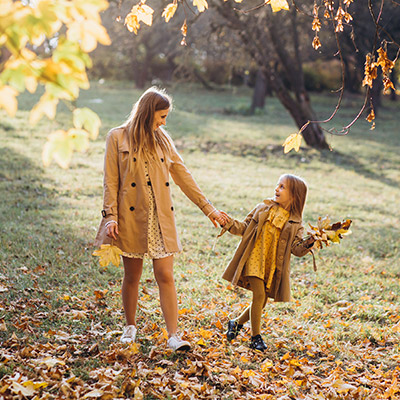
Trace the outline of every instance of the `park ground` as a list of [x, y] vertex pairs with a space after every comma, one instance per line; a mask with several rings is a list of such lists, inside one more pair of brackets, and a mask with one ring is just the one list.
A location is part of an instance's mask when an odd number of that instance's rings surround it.
[[[400, 399], [400, 306], [399, 207], [400, 203], [399, 140], [400, 103], [385, 100], [374, 130], [362, 116], [347, 136], [326, 135], [332, 150], [322, 152], [302, 146], [298, 153], [283, 154], [281, 143], [297, 129], [289, 116], [276, 99], [268, 97], [265, 110], [253, 116], [245, 116], [251, 93], [247, 89], [229, 88], [219, 91], [207, 92], [196, 86], [174, 86], [169, 89], [175, 100], [175, 108], [168, 118], [167, 127], [188, 167], [207, 196], [218, 208], [241, 220], [262, 199], [272, 196], [275, 184], [281, 174], [288, 172], [300, 175], [309, 183], [309, 193], [304, 216], [305, 225], [327, 215], [334, 222], [352, 218], [352, 235], [316, 253], [318, 270], [314, 273], [311, 256], [292, 258], [292, 303], [267, 304], [261, 331], [269, 349], [264, 353], [252, 352], [248, 346], [250, 331], [248, 325], [233, 343], [227, 343], [224, 335], [227, 322], [249, 304], [250, 292], [232, 287], [220, 277], [238, 242], [238, 237], [226, 235], [216, 240], [218, 231], [174, 184], [173, 192], [178, 228], [184, 251], [176, 257], [175, 272], [180, 312], [179, 330], [194, 346], [188, 354], [174, 354], [166, 348], [165, 331], [150, 263], [146, 263], [140, 293], [137, 344], [122, 346], [118, 341], [124, 321], [120, 297], [122, 267], [101, 267], [91, 254], [102, 207], [102, 167], [105, 135], [110, 128], [123, 122], [140, 92], [127, 83], [95, 84], [79, 98], [78, 105], [91, 107], [102, 119], [101, 133], [85, 154], [75, 153], [69, 169], [64, 170], [53, 164], [45, 169], [41, 162], [41, 152], [48, 133], [70, 125], [70, 115], [60, 108], [56, 121], [43, 120], [35, 127], [28, 125], [28, 116], [34, 100], [23, 94], [17, 116], [11, 120], [3, 111], [0, 115], [0, 339], [0, 398], [70, 399], [74, 398], [123, 399]], [[362, 103], [362, 97], [347, 96], [336, 118], [326, 128], [341, 128], [353, 119]], [[313, 97], [313, 104], [319, 117], [324, 120], [335, 109], [335, 94], [320, 94]]]

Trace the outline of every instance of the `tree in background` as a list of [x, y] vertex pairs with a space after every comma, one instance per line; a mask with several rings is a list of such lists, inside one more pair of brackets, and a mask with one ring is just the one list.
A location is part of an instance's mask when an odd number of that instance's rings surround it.
[[92, 54], [93, 66], [88, 74], [92, 78], [98, 78], [126, 80], [132, 80], [138, 88], [143, 88], [154, 79], [165, 81], [171, 80], [177, 67], [175, 58], [185, 50], [179, 44], [179, 23], [178, 18], [167, 25], [161, 17], [161, 12], [166, 3], [155, 9], [154, 17], [151, 27], [143, 26], [138, 36], [134, 35], [125, 28], [123, 16], [127, 14], [131, 8], [127, 2], [121, 3], [112, 0], [108, 9], [102, 13], [102, 21], [112, 41], [110, 46], [99, 46]]
[[[67, 131], [60, 130], [50, 135], [43, 152], [43, 160], [46, 165], [54, 158], [62, 166], [67, 166], [73, 151], [87, 149], [89, 137], [96, 137], [100, 120], [89, 109], [75, 110], [73, 103], [79, 94], [79, 89], [89, 87], [86, 71], [91, 65], [91, 59], [86, 55], [95, 49], [98, 42], [108, 46], [110, 40], [98, 14], [109, 6], [107, 0], [28, 0], [22, 1], [0, 0], [0, 38], [1, 54], [0, 77], [0, 106], [13, 116], [17, 109], [17, 94], [26, 89], [33, 93], [39, 84], [45, 86], [45, 93], [31, 112], [30, 122], [34, 123], [44, 115], [53, 118], [59, 101], [67, 102], [73, 112], [73, 128]], [[223, 17], [244, 45], [243, 50], [247, 52], [259, 67], [259, 82], [264, 79], [290, 113], [300, 129], [298, 133], [288, 137], [285, 143], [285, 153], [293, 148], [298, 150], [302, 136], [309, 145], [318, 148], [326, 148], [327, 144], [319, 123], [330, 121], [340, 107], [344, 89], [342, 85], [337, 106], [331, 117], [324, 121], [316, 121], [304, 83], [299, 25], [307, 24], [307, 18], [315, 34], [311, 44], [316, 50], [321, 46], [322, 28], [330, 27], [333, 31], [339, 48], [338, 55], [344, 65], [339, 37], [347, 25], [352, 27], [359, 14], [348, 12], [355, 3], [363, 9], [368, 8], [375, 27], [375, 41], [370, 53], [365, 56], [363, 85], [368, 88], [363, 109], [370, 103], [372, 107], [368, 119], [371, 123], [374, 118], [371, 90], [378, 74], [382, 73], [384, 90], [395, 89], [390, 78], [396, 62], [399, 46], [394, 40], [389, 41], [382, 35], [386, 28], [382, 21], [382, 12], [386, 3], [380, 2], [377, 14], [371, 0], [367, 3], [357, 0], [346, 0], [335, 2], [328, 0], [315, 0], [312, 6], [306, 3], [298, 5], [294, 0], [290, 10], [286, 0], [267, 0], [253, 9], [242, 12], [236, 11], [237, 3], [210, 3]], [[194, 12], [186, 0], [174, 0], [157, 13], [168, 22], [173, 18], [181, 27], [182, 38], [181, 44], [185, 45], [189, 27], [188, 22], [190, 12], [196, 17], [209, 8], [208, 0], [193, 0]], [[152, 25], [154, 10], [142, 0], [131, 8], [124, 21], [129, 31], [137, 33], [142, 25]], [[157, 40], [156, 29], [137, 48], [133, 48], [133, 60], [139, 60], [139, 54], [143, 54], [142, 66], [149, 65], [149, 61], [162, 54], [158, 46], [166, 37], [163, 26]], [[345, 135], [361, 113], [338, 133]], [[393, 48], [397, 54], [393, 62], [388, 56]], [[280, 9], [290, 11], [276, 14]], [[147, 77], [142, 77], [139, 83], [144, 82]], [[149, 69], [144, 68], [140, 77]], [[185, 13], [177, 13], [178, 7]]]
[[[254, 12], [239, 12], [232, 8], [231, 4], [213, 0], [211, 6], [225, 22], [222, 26], [238, 37], [241, 42], [241, 49], [258, 65], [258, 70], [253, 99], [253, 107], [262, 104], [265, 94], [266, 86], [270, 87], [284, 107], [289, 112], [299, 129], [309, 122], [317, 119], [313, 110], [308, 92], [305, 87], [299, 25], [305, 24], [294, 8], [285, 13], [275, 13], [268, 7], [264, 7]], [[303, 136], [307, 144], [312, 147], [321, 149], [328, 148], [323, 132], [318, 123], [310, 123], [303, 131]]]

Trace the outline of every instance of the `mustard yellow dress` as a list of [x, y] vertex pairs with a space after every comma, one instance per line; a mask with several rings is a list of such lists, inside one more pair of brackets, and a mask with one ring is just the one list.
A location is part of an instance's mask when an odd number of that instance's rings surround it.
[[270, 288], [276, 268], [276, 251], [279, 238], [283, 227], [288, 220], [290, 213], [282, 207], [277, 206], [273, 206], [269, 211], [268, 215], [262, 228], [262, 230], [248, 259], [243, 270], [242, 275], [244, 277], [252, 276], [257, 277], [265, 281], [266, 289]]

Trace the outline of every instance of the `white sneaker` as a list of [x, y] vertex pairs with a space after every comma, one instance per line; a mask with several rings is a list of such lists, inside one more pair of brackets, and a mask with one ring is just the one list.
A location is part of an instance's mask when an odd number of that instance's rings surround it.
[[178, 336], [175, 334], [174, 334], [167, 340], [168, 347], [174, 351], [186, 351], [190, 350], [191, 347], [189, 342], [183, 340]]
[[135, 341], [137, 330], [136, 326], [132, 325], [129, 325], [123, 328], [123, 333], [120, 339], [121, 342], [124, 343], [131, 343], [135, 342]]

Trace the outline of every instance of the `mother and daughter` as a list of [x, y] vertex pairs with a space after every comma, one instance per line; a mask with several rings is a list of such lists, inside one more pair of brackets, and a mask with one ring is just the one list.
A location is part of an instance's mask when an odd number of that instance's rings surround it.
[[281, 177], [275, 190], [275, 196], [256, 206], [248, 215], [243, 222], [233, 219], [224, 212], [216, 209], [200, 189], [178, 153], [171, 138], [162, 127], [172, 107], [172, 100], [165, 92], [152, 87], [142, 94], [125, 123], [109, 132], [106, 139], [104, 167], [102, 220], [94, 244], [112, 243], [121, 249], [124, 269], [122, 288], [122, 300], [126, 322], [120, 341], [124, 343], [134, 342], [136, 338], [136, 314], [138, 303], [139, 284], [143, 269], [143, 258], [152, 258], [153, 270], [159, 290], [160, 303], [168, 334], [167, 346], [175, 351], [190, 349], [190, 343], [182, 339], [178, 333], [178, 305], [173, 273], [173, 256], [182, 250], [178, 239], [170, 188], [170, 176], [185, 194], [211, 221], [214, 225], [223, 227], [221, 234], [227, 231], [243, 237], [222, 278], [253, 291], [252, 304], [236, 319], [229, 321], [227, 335], [229, 342], [237, 336], [244, 323], [250, 320], [252, 332], [251, 347], [258, 350], [263, 350], [267, 347], [260, 336], [262, 310], [270, 296], [277, 301], [290, 301], [290, 253], [301, 256], [309, 252], [314, 239], [303, 240], [302, 214], [306, 197], [307, 187], [303, 180], [293, 175], [285, 175]]

